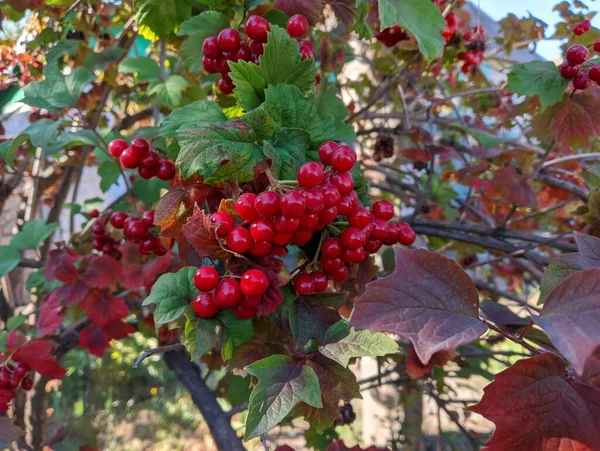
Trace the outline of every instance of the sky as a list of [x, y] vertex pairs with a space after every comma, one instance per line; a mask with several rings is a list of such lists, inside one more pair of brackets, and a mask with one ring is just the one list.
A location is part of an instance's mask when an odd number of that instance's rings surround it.
[[[509, 13], [513, 13], [519, 17], [527, 16], [530, 11], [532, 15], [549, 24], [547, 35], [553, 34], [554, 24], [559, 21], [559, 14], [553, 11], [553, 7], [559, 0], [470, 0], [475, 6], [479, 3], [481, 10], [485, 12], [494, 19], [498, 20], [503, 18]], [[560, 57], [559, 41], [546, 41], [538, 43], [537, 53], [547, 59], [554, 60]], [[596, 16], [592, 21], [593, 26], [600, 28], [600, 17]], [[588, 6], [594, 11], [596, 4], [591, 2]]]

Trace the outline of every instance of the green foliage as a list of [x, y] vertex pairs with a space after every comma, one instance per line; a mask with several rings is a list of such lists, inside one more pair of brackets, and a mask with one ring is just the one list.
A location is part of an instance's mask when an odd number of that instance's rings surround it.
[[158, 79], [160, 70], [157, 62], [149, 56], [141, 56], [139, 57], [129, 57], [123, 60], [119, 65], [119, 71], [128, 74], [135, 74], [136, 78], [139, 82], [145, 82]]
[[160, 126], [160, 135], [167, 137], [175, 137], [178, 129], [184, 125], [189, 124], [206, 122], [207, 123], [216, 123], [225, 122], [226, 118], [219, 106], [215, 102], [207, 101], [196, 101], [185, 106], [174, 110], [163, 120]]
[[213, 35], [217, 35], [221, 30], [229, 26], [229, 19], [224, 15], [216, 11], [205, 11], [198, 15], [193, 17], [182, 23], [180, 28], [177, 34], [181, 36], [188, 36], [186, 40], [181, 47], [181, 55], [186, 66], [191, 73], [199, 73], [202, 69], [202, 43], [206, 37]]
[[136, 20], [140, 27], [140, 33], [148, 39], [155, 40], [168, 37], [179, 25], [190, 18], [192, 7], [192, 0], [134, 0], [133, 4], [136, 11]]
[[149, 92], [152, 95], [156, 95], [160, 103], [161, 104], [173, 109], [180, 105], [182, 98], [182, 91], [189, 86], [188, 82], [181, 76], [177, 75], [171, 75], [163, 82], [157, 82], [152, 85]]
[[3, 276], [9, 273], [18, 266], [21, 259], [21, 255], [18, 249], [12, 246], [0, 246], [0, 276]]
[[508, 82], [505, 88], [521, 95], [534, 95], [539, 97], [541, 103], [542, 109], [546, 108], [562, 100], [569, 81], [561, 76], [556, 65], [552, 62], [548, 61], [531, 61], [531, 62], [520, 64], [513, 66], [508, 74]]
[[21, 250], [28, 249], [34, 249], [41, 245], [46, 239], [52, 235], [58, 226], [58, 223], [53, 223], [47, 224], [44, 219], [38, 219], [26, 223], [21, 231], [12, 237], [11, 242], [11, 246]]

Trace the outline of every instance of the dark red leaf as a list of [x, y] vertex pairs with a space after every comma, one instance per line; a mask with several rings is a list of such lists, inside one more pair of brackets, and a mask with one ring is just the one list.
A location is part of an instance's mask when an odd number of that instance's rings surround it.
[[301, 14], [307, 17], [307, 18], [311, 23], [315, 23], [319, 20], [323, 8], [322, 5], [322, 0], [276, 0], [274, 6], [276, 8], [286, 13], [290, 17], [296, 14]]
[[581, 379], [585, 383], [590, 385], [596, 388], [600, 389], [600, 348], [597, 348], [593, 354], [587, 359]]
[[15, 350], [22, 346], [22, 345], [26, 343], [26, 338], [19, 330], [14, 330], [9, 333], [6, 343], [6, 346], [9, 351]]
[[82, 302], [89, 291], [89, 287], [84, 284], [81, 280], [76, 280], [75, 282], [63, 285], [52, 292], [49, 296], [46, 302], [55, 303], [60, 303], [64, 300], [68, 306], [73, 306], [78, 305]]
[[567, 450], [590, 451], [600, 449], [600, 391], [588, 386], [572, 381], [567, 381], [567, 372], [561, 358], [549, 352], [541, 355], [519, 361], [511, 367], [497, 375], [492, 383], [485, 388], [482, 400], [471, 409], [495, 423], [496, 429], [485, 449], [491, 451], [522, 450]]
[[123, 270], [121, 285], [126, 288], [134, 289], [145, 288], [149, 289], [160, 275], [167, 272], [171, 265], [171, 260], [168, 254], [160, 257], [156, 257], [149, 259], [144, 262], [140, 257], [138, 247], [135, 243], [127, 242], [119, 248], [123, 255], [121, 262]]
[[39, 332], [38, 337], [41, 338], [45, 336], [54, 334], [63, 322], [63, 318], [60, 314], [61, 308], [60, 299], [56, 297], [51, 301], [47, 299], [43, 304], [40, 310], [36, 325]]
[[526, 175], [519, 175], [515, 169], [511, 167], [505, 167], [494, 172], [494, 183], [497, 189], [499, 188], [502, 193], [505, 200], [511, 203], [514, 203], [522, 207], [535, 207], [537, 202], [536, 193]]
[[333, 10], [338, 19], [347, 26], [349, 26], [353, 24], [356, 15], [355, 12], [355, 7], [356, 3], [355, 0], [324, 0], [329, 4]]
[[65, 283], [70, 283], [79, 279], [79, 273], [73, 264], [79, 260], [81, 256], [72, 250], [68, 249], [57, 249], [50, 252], [47, 260], [44, 266], [44, 271], [45, 277], [49, 280], [57, 279]]
[[115, 259], [108, 255], [94, 255], [87, 256], [84, 261], [85, 269], [83, 280], [86, 285], [95, 288], [108, 288], [119, 281], [122, 275], [122, 271], [121, 264]]
[[110, 324], [106, 328], [105, 326], [105, 330], [108, 335], [109, 339], [113, 340], [119, 340], [125, 338], [133, 333], [137, 330], [131, 325], [122, 321], [121, 321]]
[[439, 351], [454, 349], [459, 346], [474, 341], [488, 329], [478, 316], [479, 295], [473, 282], [457, 263], [437, 253], [424, 250], [414, 250], [395, 248], [395, 271], [390, 275], [368, 284], [364, 295], [360, 297], [356, 303], [350, 324], [358, 329], [368, 329], [373, 332], [385, 332], [394, 333], [410, 339], [420, 360], [427, 363], [433, 354]]
[[214, 224], [209, 220], [209, 216], [199, 207], [195, 206], [192, 216], [188, 218], [187, 222], [182, 227], [183, 234], [187, 240], [195, 250], [202, 258], [209, 257], [213, 259], [223, 259], [230, 255], [222, 246], [216, 235]]
[[154, 218], [155, 225], [159, 226], [164, 229], [176, 220], [182, 203], [187, 194], [187, 191], [182, 189], [176, 189], [168, 192], [162, 197], [156, 207]]
[[569, 360], [578, 374], [582, 374], [586, 361], [600, 344], [600, 268], [593, 268], [584, 271], [580, 271], [570, 275], [550, 293], [539, 316], [533, 318], [534, 322], [546, 332], [556, 347], [565, 358]]
[[107, 333], [101, 327], [95, 326], [89, 326], [80, 331], [79, 338], [80, 346], [85, 349], [86, 349], [93, 355], [101, 358], [109, 347], [109, 338]]
[[52, 354], [53, 345], [50, 341], [36, 340], [19, 348], [12, 356], [13, 361], [22, 363], [44, 376], [54, 379], [62, 379], [67, 371], [57, 363], [55, 358]]
[[88, 317], [96, 324], [102, 327], [105, 327], [111, 324], [119, 321], [124, 318], [129, 314], [129, 310], [123, 299], [112, 295], [106, 291], [93, 290], [88, 295], [85, 300], [83, 308], [86, 312]]

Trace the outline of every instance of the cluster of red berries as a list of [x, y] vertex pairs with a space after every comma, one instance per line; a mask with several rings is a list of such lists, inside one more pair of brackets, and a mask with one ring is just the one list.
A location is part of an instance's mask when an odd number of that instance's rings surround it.
[[241, 319], [250, 319], [256, 314], [256, 310], [269, 286], [270, 282], [266, 274], [258, 269], [250, 269], [242, 275], [239, 282], [236, 278], [229, 276], [221, 277], [216, 269], [211, 266], [201, 266], [194, 275], [194, 285], [201, 292], [194, 300], [192, 305], [197, 315], [202, 318], [213, 318], [220, 310], [231, 309], [234, 315]]
[[391, 47], [395, 46], [398, 42], [409, 39], [408, 35], [399, 25], [395, 25], [392, 27], [385, 28], [379, 32], [375, 34], [375, 38], [379, 41], [383, 43], [387, 47]]
[[[238, 30], [231, 28], [224, 29], [216, 36], [210, 36], [205, 39], [202, 46], [203, 56], [203, 68], [208, 73], [218, 73], [222, 76], [217, 82], [217, 86], [222, 93], [227, 95], [232, 93], [235, 86], [229, 75], [230, 70], [229, 61], [236, 62], [242, 60], [259, 65], [259, 56], [263, 54], [263, 45], [267, 42], [270, 25], [266, 19], [260, 16], [253, 15], [246, 21], [244, 29], [247, 39], [243, 40]], [[305, 16], [298, 14], [293, 16], [288, 20], [287, 27], [288, 34], [294, 38], [303, 38], [309, 31], [309, 22]], [[299, 40], [299, 48], [303, 60], [314, 56], [313, 44], [307, 40]]]
[[155, 151], [150, 149], [149, 143], [145, 139], [139, 138], [135, 138], [129, 146], [124, 139], [116, 139], [110, 142], [108, 148], [110, 154], [115, 157], [118, 157], [122, 167], [129, 169], [133, 169], [138, 168], [139, 173], [142, 178], [147, 179], [157, 176], [159, 179], [167, 181], [173, 179], [176, 173], [175, 165], [167, 158], [161, 158], [159, 154]]
[[[568, 80], [572, 80], [573, 88], [577, 90], [586, 90], [590, 85], [592, 80], [600, 85], [600, 65], [594, 64], [584, 67], [583, 65], [588, 60], [590, 53], [587, 47], [581, 44], [576, 44], [569, 47], [565, 55], [567, 61], [560, 66], [560, 73], [563, 78]], [[573, 34], [580, 35], [585, 33], [590, 30], [590, 25], [589, 21], [585, 20], [573, 26]], [[593, 45], [593, 50], [600, 54], [600, 38]]]
[[466, 32], [462, 35], [465, 45], [466, 51], [458, 53], [458, 57], [463, 63], [460, 70], [464, 73], [467, 73], [477, 66], [483, 61], [484, 53], [486, 46], [485, 30], [483, 26], [479, 25]]
[[0, 390], [2, 390], [2, 399], [0, 402], [0, 414], [5, 414], [8, 409], [8, 404], [15, 396], [15, 391], [19, 386], [28, 391], [32, 389], [33, 385], [33, 379], [28, 375], [29, 369], [25, 364], [18, 362], [13, 364], [7, 363], [0, 367]]
[[118, 251], [119, 242], [112, 238], [105, 228], [106, 218], [99, 218], [97, 215], [95, 220], [91, 227], [92, 239], [92, 245], [93, 249], [118, 259], [121, 255], [119, 249]]
[[450, 43], [455, 34], [458, 29], [458, 20], [456, 14], [452, 12], [446, 15], [445, 20], [446, 24], [446, 28], [441, 32], [443, 38], [446, 44]]

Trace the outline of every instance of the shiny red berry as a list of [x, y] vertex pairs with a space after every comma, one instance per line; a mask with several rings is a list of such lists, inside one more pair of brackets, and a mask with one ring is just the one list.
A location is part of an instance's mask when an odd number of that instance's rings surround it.
[[387, 231], [387, 223], [384, 219], [376, 218], [371, 222], [371, 228], [370, 232], [369, 239], [376, 240], [380, 240], [386, 237]]
[[303, 195], [300, 191], [294, 190], [285, 194], [281, 197], [280, 204], [281, 211], [286, 217], [293, 218], [297, 218], [301, 217], [304, 213], [306, 207], [305, 200]]
[[352, 175], [349, 173], [339, 173], [333, 175], [331, 179], [331, 183], [336, 187], [341, 195], [348, 195], [353, 191], [354, 187], [354, 183]]
[[282, 233], [289, 234], [294, 233], [298, 229], [300, 220], [299, 218], [293, 218], [285, 216], [280, 214], [275, 219], [274, 224], [277, 231]]
[[313, 231], [307, 231], [299, 230], [294, 233], [294, 234], [291, 241], [292, 244], [298, 246], [302, 246], [306, 244], [311, 240], [313, 235]]
[[327, 184], [320, 188], [323, 195], [325, 207], [336, 207], [341, 199], [341, 195], [339, 191], [335, 185], [331, 184]]
[[[321, 223], [325, 225], [329, 224], [335, 221], [338, 215], [338, 211], [337, 207], [333, 206], [333, 207], [326, 208], [322, 211], [319, 214], [319, 223]], [[319, 229], [317, 226], [317, 230]]]
[[302, 191], [302, 193], [305, 199], [306, 208], [306, 212], [312, 214], [318, 214], [324, 209], [325, 205], [323, 194], [320, 189], [316, 188], [309, 188]]
[[399, 233], [398, 236], [398, 242], [403, 245], [408, 246], [412, 245], [416, 239], [416, 234], [409, 224], [402, 222], [397, 225], [397, 229]]
[[242, 301], [239, 306], [244, 308], [247, 309], [255, 309], [261, 304], [262, 300], [262, 296], [258, 296], [254, 297], [245, 297]]
[[332, 167], [338, 172], [344, 173], [350, 171], [353, 167], [357, 160], [357, 156], [355, 151], [351, 147], [347, 146], [342, 146], [337, 150], [335, 151], [332, 157]]
[[237, 305], [241, 302], [243, 295], [238, 281], [232, 278], [225, 278], [220, 281], [215, 290], [215, 304], [220, 309], [224, 309], [233, 307]]
[[175, 164], [174, 166], [173, 162], [165, 158], [163, 158], [160, 162], [157, 173], [157, 177], [162, 180], [167, 181], [172, 179], [175, 177], [176, 171]]
[[124, 231], [124, 235], [126, 239], [133, 241], [139, 241], [146, 237], [147, 233], [147, 227], [140, 219], [136, 219], [125, 224]]
[[245, 27], [245, 31], [247, 35], [250, 39], [254, 39], [263, 42], [267, 42], [268, 33], [270, 29], [270, 26], [268, 21], [262, 17], [256, 15], [252, 15], [246, 22]]
[[578, 44], [570, 46], [566, 53], [566, 58], [568, 62], [571, 66], [579, 65], [586, 61], [589, 55], [588, 49], [584, 45]]
[[249, 230], [245, 228], [241, 227], [236, 227], [227, 234], [226, 239], [226, 243], [228, 248], [232, 251], [238, 253], [244, 253], [248, 251], [253, 241]]
[[302, 61], [307, 59], [314, 58], [314, 54], [313, 50], [305, 46], [300, 46], [299, 48], [301, 56], [301, 59]]
[[368, 225], [371, 221], [371, 214], [367, 208], [360, 206], [355, 206], [351, 213], [348, 216], [348, 221], [351, 226], [358, 228], [362, 228]]
[[311, 274], [313, 281], [314, 287], [314, 291], [317, 292], [323, 292], [327, 289], [328, 285], [328, 279], [325, 273], [320, 271], [319, 271], [311, 273]]
[[280, 231], [276, 232], [271, 241], [275, 246], [281, 246], [279, 247], [287, 246], [291, 241], [294, 235], [293, 231], [289, 233], [278, 232]]
[[309, 25], [308, 19], [304, 16], [300, 14], [296, 14], [291, 17], [288, 21], [287, 26], [287, 31], [289, 35], [295, 38], [299, 38], [304, 36], [308, 33]]
[[142, 220], [146, 226], [151, 227], [155, 224], [154, 223], [155, 214], [154, 210], [148, 210], [144, 212], [142, 216]]
[[254, 205], [256, 210], [262, 218], [270, 218], [275, 216], [279, 213], [280, 209], [280, 195], [273, 191], [266, 191], [261, 193], [256, 197]]
[[560, 73], [563, 78], [568, 79], [572, 79], [576, 77], [579, 72], [580, 68], [579, 66], [571, 66], [567, 64], [564, 64], [560, 66]]
[[271, 241], [276, 231], [274, 223], [268, 219], [260, 218], [253, 221], [250, 226], [250, 232], [253, 239], [257, 241]]
[[229, 232], [233, 230], [235, 223], [233, 216], [229, 213], [224, 211], [221, 211], [214, 213], [210, 216], [210, 220], [216, 227], [216, 232], [217, 236], [221, 237], [225, 237]]
[[388, 223], [387, 228], [386, 237], [382, 240], [384, 245], [392, 245], [397, 243], [398, 241], [400, 232], [395, 223]]
[[231, 309], [232, 313], [238, 318], [242, 320], [247, 320], [252, 318], [256, 313], [256, 308], [248, 307], [245, 306], [241, 304], [239, 304]]
[[201, 266], [196, 272], [194, 276], [194, 284], [196, 288], [200, 291], [206, 292], [214, 290], [218, 284], [220, 276], [215, 268], [210, 266]]
[[352, 250], [345, 250], [343, 254], [342, 260], [346, 262], [359, 263], [364, 262], [366, 255], [364, 247], [359, 247], [358, 249]]
[[593, 65], [589, 70], [589, 75], [590, 79], [597, 83], [600, 83], [600, 65]]
[[[140, 253], [145, 255], [149, 255], [153, 253], [156, 247], [156, 239], [155, 237], [152, 237], [142, 240], [139, 245], [139, 249]], [[108, 253], [113, 250], [111, 246], [108, 251], [108, 252], [103, 249], [103, 252]]]
[[368, 254], [373, 254], [379, 251], [383, 244], [381, 240], [370, 240], [365, 243], [364, 248], [365, 252], [370, 253]]
[[32, 378], [28, 376], [27, 376], [23, 378], [21, 382], [21, 388], [22, 388], [26, 391], [28, 391], [32, 389], [34, 384], [34, 382]]
[[263, 271], [256, 269], [250, 269], [243, 274], [241, 278], [240, 285], [241, 289], [245, 296], [253, 297], [257, 296], [261, 296], [265, 293], [269, 286], [269, 280], [267, 276]]
[[264, 53], [264, 49], [263, 44], [261, 41], [257, 40], [254, 40], [250, 41], [249, 46], [251, 50], [256, 56], [260, 56]]
[[341, 146], [337, 143], [332, 141], [327, 141], [319, 146], [318, 153], [320, 159], [323, 164], [327, 166], [331, 166], [331, 164], [333, 153]]
[[207, 319], [215, 316], [219, 313], [219, 308], [216, 304], [215, 297], [213, 293], [200, 293], [194, 300], [192, 304], [194, 311], [199, 317]]
[[584, 34], [590, 30], [591, 26], [591, 24], [589, 20], [583, 20], [575, 25], [573, 28], [573, 33], [576, 35], [580, 35]]
[[218, 45], [221, 51], [226, 52], [233, 52], [237, 51], [240, 45], [240, 36], [238, 31], [234, 29], [230, 28], [226, 28], [218, 34]]
[[204, 56], [202, 59], [203, 68], [207, 73], [212, 74], [216, 73], [218, 72], [215, 65], [216, 61], [215, 59]]
[[330, 259], [339, 258], [342, 256], [343, 250], [340, 239], [338, 238], [329, 238], [322, 242], [321, 253], [322, 258], [326, 259]]
[[157, 168], [149, 168], [140, 166], [138, 169], [139, 174], [143, 179], [147, 179], [147, 180], [152, 178], [156, 175], [158, 171]]
[[204, 41], [202, 47], [202, 51], [204, 56], [212, 59], [216, 59], [219, 56], [220, 52], [219, 44], [217, 36], [208, 36]]
[[122, 211], [113, 212], [110, 218], [110, 222], [113, 227], [117, 229], [121, 229], [125, 226], [125, 221], [128, 217], [127, 213], [126, 213]]
[[120, 163], [122, 167], [129, 169], [135, 168], [139, 165], [141, 158], [131, 147], [127, 147], [121, 154], [119, 158]]
[[142, 138], [137, 138], [133, 139], [130, 146], [140, 157], [140, 158], [144, 156], [149, 150], [150, 149], [148, 141]]
[[579, 73], [573, 80], [573, 87], [578, 90], [584, 90], [588, 88], [590, 84], [590, 79], [587, 73]]
[[100, 214], [99, 210], [95, 209], [94, 209], [89, 212], [91, 218], [98, 218]]
[[141, 159], [139, 164], [140, 168], [154, 169], [158, 169], [161, 160], [159, 154], [154, 151], [148, 151]]
[[215, 61], [215, 68], [217, 72], [223, 74], [221, 75], [225, 75], [229, 73], [231, 69], [228, 63], [229, 60], [227, 59], [225, 55], [220, 55]]
[[319, 218], [317, 214], [311, 214], [307, 213], [303, 215], [299, 222], [299, 230], [304, 231], [308, 231], [312, 232], [316, 229], [319, 223]]
[[306, 188], [312, 188], [322, 183], [324, 176], [324, 168], [322, 163], [316, 162], [308, 162], [301, 165], [298, 171], [297, 176], [298, 183], [302, 186]]
[[240, 196], [236, 202], [235, 206], [236, 212], [241, 218], [247, 221], [252, 221], [258, 217], [258, 213], [255, 208], [255, 201], [257, 196], [252, 193], [245, 193]]
[[385, 220], [391, 220], [394, 216], [394, 206], [390, 201], [386, 200], [381, 200], [374, 203], [372, 207], [373, 215], [377, 218]]
[[347, 196], [343, 196], [340, 200], [337, 207], [339, 215], [346, 216], [351, 213], [351, 212], [356, 204], [355, 203], [351, 197]]
[[240, 47], [236, 54], [236, 58], [237, 60], [250, 61], [252, 56], [252, 52], [248, 45], [249, 44], [247, 44], [243, 42], [240, 46]]
[[110, 142], [108, 146], [109, 153], [114, 157], [119, 157], [128, 146], [127, 142], [125, 140], [121, 139], [115, 139]]
[[595, 52], [600, 52], [600, 39], [599, 39], [595, 41], [593, 45], [593, 48]]
[[366, 242], [366, 238], [365, 233], [361, 230], [357, 228], [353, 227], [348, 227], [340, 234], [340, 239], [342, 246], [345, 250], [354, 250], [359, 248], [363, 246]]
[[249, 249], [248, 253], [255, 257], [264, 257], [271, 254], [273, 247], [270, 241], [253, 241]]
[[227, 95], [231, 94], [233, 92], [234, 88], [233, 82], [229, 79], [227, 79], [223, 77], [218, 80], [216, 84], [218, 89], [224, 94]]
[[333, 280], [339, 282], [345, 281], [348, 275], [348, 271], [346, 267], [345, 266], [341, 266], [341, 267], [333, 271], [328, 272], [328, 276]]
[[310, 274], [303, 273], [297, 276], [294, 281], [294, 289], [298, 295], [308, 295], [313, 294], [315, 290], [313, 278]]

